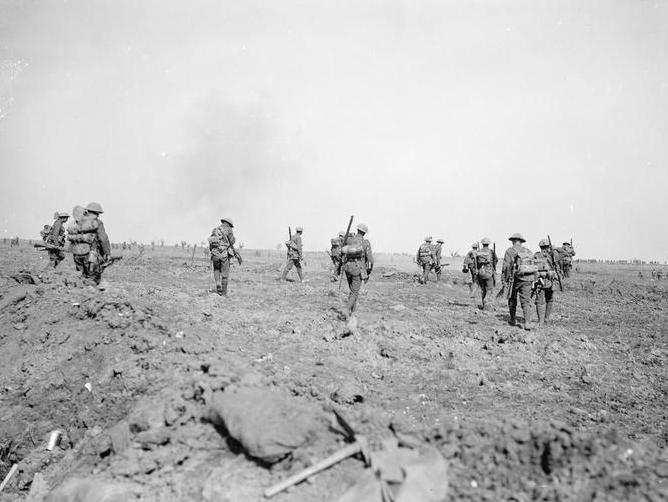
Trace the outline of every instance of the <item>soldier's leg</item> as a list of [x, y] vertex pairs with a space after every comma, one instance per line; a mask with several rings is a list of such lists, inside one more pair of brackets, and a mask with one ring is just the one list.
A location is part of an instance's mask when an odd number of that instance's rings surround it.
[[212, 259], [211, 262], [212, 264], [213, 276], [216, 289], [217, 292], [220, 292], [221, 288], [221, 274], [220, 267], [221, 261], [217, 259]]
[[356, 311], [359, 294], [361, 286], [361, 276], [358, 274], [351, 274], [346, 272], [348, 281], [349, 289], [349, 296], [347, 306], [349, 315], [352, 315]]
[[62, 251], [58, 251], [57, 258], [57, 260], [54, 266], [55, 267], [57, 267], [66, 257], [65, 253]]
[[525, 330], [529, 330], [530, 328], [528, 324], [531, 318], [530, 301], [532, 284], [531, 281], [520, 281], [518, 290], [519, 292], [519, 299], [523, 313], [524, 317], [524, 321], [523, 326]]
[[281, 277], [282, 280], [286, 280], [288, 272], [290, 271], [293, 266], [293, 260], [289, 259], [288, 259], [285, 267]]
[[545, 290], [539, 289], [536, 294], [535, 302], [537, 315], [538, 319], [538, 324], [541, 325], [545, 323], [546, 315], [546, 299]]
[[549, 322], [549, 318], [551, 314], [553, 306], [554, 292], [552, 288], [545, 290], [545, 303], [546, 301], [544, 322], [547, 323]]
[[427, 263], [423, 263], [422, 266], [422, 276], [419, 283], [426, 284], [428, 280], [429, 268], [429, 264]]
[[441, 265], [437, 265], [433, 268], [435, 268], [436, 277], [436, 281], [439, 282], [441, 277], [442, 269]]
[[297, 271], [297, 272], [300, 282], [303, 282], [303, 275], [301, 263], [297, 260], [295, 260], [294, 264]]
[[218, 293], [222, 296], [226, 296], [228, 288], [228, 283], [230, 268], [230, 259], [222, 261], [220, 270], [221, 276], [221, 291]]
[[514, 281], [508, 300], [508, 305], [509, 309], [510, 319], [509, 323], [514, 326], [516, 323], [517, 293], [518, 295], [517, 281]]

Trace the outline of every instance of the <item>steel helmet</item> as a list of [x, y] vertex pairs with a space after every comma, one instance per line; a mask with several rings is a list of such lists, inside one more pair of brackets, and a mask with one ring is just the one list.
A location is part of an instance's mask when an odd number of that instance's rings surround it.
[[492, 241], [488, 238], [486, 237], [482, 239], [481, 242], [484, 245], [489, 245], [491, 242]]
[[357, 230], [364, 233], [364, 234], [368, 233], [368, 228], [366, 224], [361, 224], [357, 225]]
[[346, 232], [344, 231], [339, 231], [338, 234], [339, 237], [345, 237]]
[[472, 249], [473, 248], [477, 249], [479, 246], [478, 242], [474, 242], [472, 245]]
[[519, 233], [515, 233], [509, 237], [509, 241], [518, 240], [523, 243], [527, 240]]
[[425, 242], [430, 242], [432, 241], [432, 237], [430, 236], [428, 236], [424, 238]]
[[437, 243], [443, 244], [444, 242], [444, 240], [440, 238], [438, 240], [437, 238]]
[[231, 226], [229, 227], [234, 227], [232, 220], [229, 218], [223, 217], [225, 218], [221, 218], [221, 223], [223, 223], [225, 222], [229, 224]]
[[295, 231], [299, 233], [303, 232], [303, 228], [301, 226], [297, 226], [295, 230]]
[[89, 212], [97, 213], [98, 214], [102, 214], [103, 212], [102, 208], [100, 204], [96, 202], [90, 202], [86, 207], [85, 209]]
[[549, 245], [550, 245], [548, 240], [543, 238], [539, 242], [539, 247], [543, 248], [544, 247], [549, 247]]
[[561, 244], [565, 246], [570, 246], [570, 242], [566, 241]]
[[57, 212], [58, 218], [69, 218], [69, 214], [66, 212]]

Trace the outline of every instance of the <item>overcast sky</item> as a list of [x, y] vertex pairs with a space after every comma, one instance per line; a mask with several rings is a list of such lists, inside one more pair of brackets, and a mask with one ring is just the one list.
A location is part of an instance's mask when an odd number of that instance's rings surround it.
[[559, 243], [572, 237], [580, 257], [668, 259], [668, 2], [636, 0], [362, 1], [263, 1], [86, 0], [64, 1], [0, 0], [0, 235], [34, 238], [55, 211], [96, 200], [103, 205], [105, 223], [112, 240], [204, 241], [221, 216], [232, 217], [238, 238], [249, 248], [271, 248], [287, 238], [287, 226], [304, 225], [304, 247], [321, 251], [352, 214], [370, 227], [369, 239], [377, 250], [414, 251], [426, 234], [445, 239], [445, 250], [467, 251], [471, 242], [489, 236], [503, 249], [511, 232], [524, 233], [532, 250], [547, 232]]

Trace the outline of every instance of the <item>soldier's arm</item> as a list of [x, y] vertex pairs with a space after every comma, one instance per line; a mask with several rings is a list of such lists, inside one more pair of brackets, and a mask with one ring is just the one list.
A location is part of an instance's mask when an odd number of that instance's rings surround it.
[[100, 243], [101, 249], [104, 257], [110, 256], [111, 252], [111, 247], [109, 239], [103, 224], [102, 222], [98, 220], [97, 236]]
[[367, 269], [370, 273], [373, 269], [374, 263], [374, 260], [371, 245], [369, 241], [365, 241], [365, 252], [367, 265]]
[[514, 255], [512, 248], [509, 248], [505, 253], [502, 268], [502, 274], [504, 278], [508, 277], [512, 271]]

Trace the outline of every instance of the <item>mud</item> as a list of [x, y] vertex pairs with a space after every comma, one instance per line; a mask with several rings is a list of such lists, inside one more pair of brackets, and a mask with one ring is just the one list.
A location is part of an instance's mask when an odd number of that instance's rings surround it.
[[[214, 396], [234, 388], [275, 389], [326, 417], [335, 406], [377, 449], [389, 435], [436, 447], [449, 463], [449, 500], [665, 500], [668, 496], [668, 375], [668, 282], [639, 279], [631, 267], [582, 264], [558, 297], [552, 325], [539, 331], [526, 332], [510, 327], [501, 302], [491, 311], [480, 311], [463, 282], [458, 262], [447, 268], [441, 283], [415, 284], [409, 256], [380, 256], [376, 273], [362, 291], [358, 328], [346, 331], [340, 318], [346, 287], [329, 281], [328, 256], [307, 256], [307, 283], [277, 283], [283, 259], [276, 253], [244, 251], [244, 266], [233, 268], [228, 299], [208, 292], [212, 285], [206, 260], [179, 249], [126, 251], [125, 259], [107, 270], [105, 291], [82, 284], [69, 259], [54, 272], [47, 269], [45, 256], [27, 246], [3, 247], [0, 258], [0, 479], [18, 462], [19, 469], [2, 493], [3, 500], [59, 500], [53, 490], [89, 490], [92, 481], [101, 493], [145, 500], [261, 500], [263, 489], [340, 448], [344, 440], [331, 428], [324, 427], [271, 467], [251, 457], [209, 416]], [[289, 501], [336, 500], [356, 480], [364, 465], [357, 459], [349, 459], [275, 499]], [[52, 430], [64, 432], [58, 447], [48, 452], [45, 445]]]

